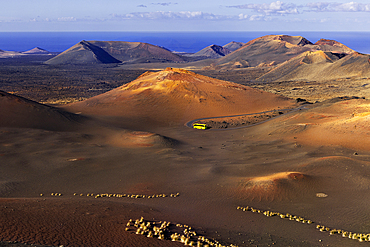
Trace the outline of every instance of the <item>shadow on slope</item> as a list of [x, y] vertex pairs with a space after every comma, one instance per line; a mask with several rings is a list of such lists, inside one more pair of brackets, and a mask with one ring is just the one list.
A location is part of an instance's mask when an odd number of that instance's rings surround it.
[[0, 92], [0, 127], [34, 128], [40, 129], [60, 131], [67, 131], [79, 129], [87, 119], [86, 117], [81, 116], [53, 107], [45, 105], [14, 95], [1, 91]]

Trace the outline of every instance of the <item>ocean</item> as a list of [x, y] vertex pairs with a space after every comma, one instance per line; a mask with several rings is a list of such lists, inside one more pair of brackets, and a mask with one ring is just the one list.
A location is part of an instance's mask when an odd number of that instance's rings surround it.
[[242, 42], [246, 42], [259, 37], [270, 34], [278, 34], [297, 35], [302, 36], [314, 43], [322, 38], [335, 40], [359, 52], [363, 53], [370, 54], [370, 32], [0, 32], [0, 49], [10, 51], [26, 51], [35, 47], [39, 47], [52, 52], [61, 52], [69, 48], [82, 40], [122, 41], [137, 42], [144, 42], [164, 47], [172, 51], [193, 53], [213, 44], [224, 45], [232, 41]]

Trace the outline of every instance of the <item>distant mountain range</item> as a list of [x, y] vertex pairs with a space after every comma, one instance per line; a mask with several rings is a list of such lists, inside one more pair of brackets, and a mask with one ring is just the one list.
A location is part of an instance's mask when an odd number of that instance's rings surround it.
[[154, 63], [158, 62], [163, 63], [169, 62], [182, 63], [211, 58], [214, 59], [222, 57], [227, 55], [244, 45], [244, 43], [238, 42], [231, 42], [225, 46], [211, 45], [194, 54], [187, 54], [175, 53], [163, 47], [153, 45], [145, 43], [139, 42], [109, 41], [82, 41], [62, 53], [46, 62], [46, 64], [93, 64], [126, 63]]
[[231, 42], [223, 46], [213, 44], [193, 54], [180, 55], [182, 53], [174, 53], [165, 48], [145, 43], [137, 42], [109, 41], [82, 41], [55, 57], [46, 62], [48, 64], [94, 64], [117, 63], [164, 63], [168, 62], [183, 63], [204, 59], [216, 59], [212, 64], [213, 67], [220, 69], [232, 69], [250, 67], [257, 67], [275, 66], [304, 53], [309, 51], [313, 52], [318, 51], [329, 52], [337, 54], [340, 58], [357, 52], [336, 41], [323, 39], [313, 43], [301, 36], [275, 35], [268, 35], [250, 41], [247, 43], [235, 42]]
[[[160, 63], [164, 64], [169, 63], [175, 63], [188, 64], [194, 68], [203, 69], [231, 70], [252, 67], [268, 67], [269, 71], [256, 80], [267, 81], [302, 80], [331, 79], [353, 76], [370, 76], [370, 55], [361, 54], [334, 40], [321, 39], [314, 44], [302, 36], [276, 35], [268, 35], [243, 43], [234, 41], [222, 46], [213, 44], [193, 54], [185, 54], [172, 52], [166, 48], [145, 43], [139, 42], [107, 41], [82, 41], [63, 52], [45, 62], [50, 65], [65, 64], [89, 65], [98, 64], [131, 64]], [[30, 55], [44, 55], [52, 53], [37, 47], [29, 51], [24, 52], [0, 51], [0, 58], [15, 57]], [[205, 60], [200, 63], [191, 63], [199, 60]]]
[[38, 47], [36, 47], [32, 49], [27, 51], [22, 52], [14, 51], [8, 51], [0, 50], [0, 58], [11, 58], [23, 56], [28, 55], [52, 55], [54, 54], [50, 52]]

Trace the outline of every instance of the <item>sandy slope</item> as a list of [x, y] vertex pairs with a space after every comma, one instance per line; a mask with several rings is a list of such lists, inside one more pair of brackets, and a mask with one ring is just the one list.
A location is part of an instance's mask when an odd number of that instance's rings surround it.
[[[49, 106], [32, 101], [16, 95], [10, 94], [0, 91], [0, 126], [8, 128], [19, 128], [40, 129], [40, 131], [63, 131], [76, 132], [81, 131], [89, 135], [93, 135], [97, 138], [114, 146], [125, 147], [143, 147], [157, 145], [163, 146], [172, 145], [174, 141], [159, 135], [150, 132], [136, 131], [132, 131], [121, 129], [111, 128], [108, 126], [93, 123], [90, 119], [84, 116], [71, 113], [58, 108]], [[100, 128], [100, 134], [95, 130]]]
[[0, 92], [0, 127], [5, 127], [37, 128], [41, 129], [65, 131], [75, 129], [81, 126], [83, 122], [86, 118], [55, 108], [45, 105], [14, 95], [1, 91]]
[[320, 144], [329, 146], [334, 145], [342, 146], [356, 150], [369, 150], [370, 146], [368, 129], [369, 129], [368, 118], [370, 114], [370, 101], [363, 99], [356, 99], [342, 100], [338, 99], [324, 102], [313, 108], [293, 115], [284, 117], [276, 121], [270, 123], [268, 132], [272, 135], [277, 135], [285, 139], [291, 139], [295, 138], [296, 141], [303, 144], [314, 145]]

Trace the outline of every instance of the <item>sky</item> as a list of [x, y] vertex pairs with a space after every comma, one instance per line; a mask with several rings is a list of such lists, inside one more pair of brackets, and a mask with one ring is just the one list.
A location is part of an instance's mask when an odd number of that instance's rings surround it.
[[338, 0], [334, 1], [326, 0], [322, 2], [311, 0], [284, 1], [250, 0], [174, 0], [170, 2], [151, 0], [21, 0], [1, 0], [0, 19], [0, 32], [43, 31], [370, 31], [370, 0], [364, 0], [357, 2], [345, 0]]

